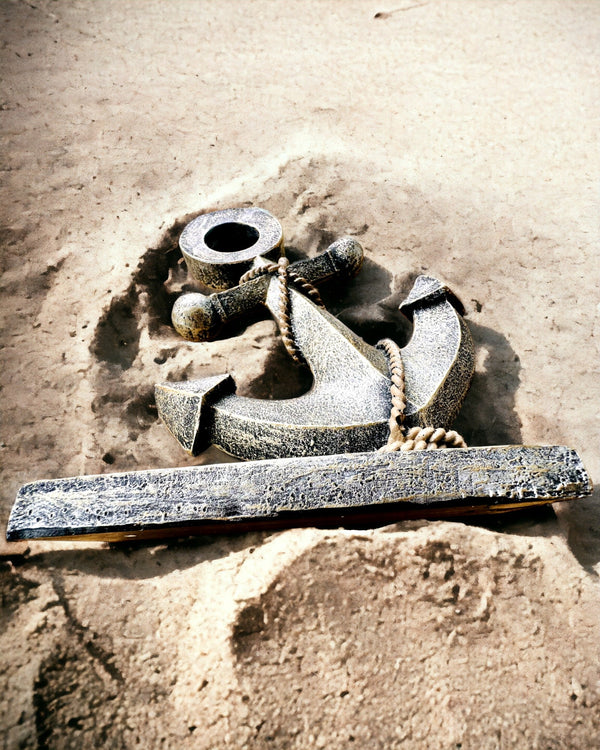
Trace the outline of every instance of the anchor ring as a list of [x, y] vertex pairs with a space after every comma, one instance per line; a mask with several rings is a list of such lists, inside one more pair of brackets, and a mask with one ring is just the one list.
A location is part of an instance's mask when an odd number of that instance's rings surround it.
[[264, 209], [251, 207], [228, 209], [200, 215], [186, 226], [180, 238], [180, 247], [190, 273], [195, 279], [216, 290], [224, 290], [238, 285], [240, 277], [251, 268], [255, 257], [260, 256], [275, 260], [284, 253], [284, 244], [282, 227], [278, 220]]

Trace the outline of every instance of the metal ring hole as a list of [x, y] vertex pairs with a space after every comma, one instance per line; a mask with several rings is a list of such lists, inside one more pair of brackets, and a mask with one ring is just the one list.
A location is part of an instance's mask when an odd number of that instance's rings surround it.
[[229, 253], [241, 251], [251, 247], [259, 240], [259, 233], [257, 229], [249, 225], [235, 222], [228, 222], [216, 226], [210, 229], [206, 234], [204, 238], [205, 244], [212, 250], [216, 252]]

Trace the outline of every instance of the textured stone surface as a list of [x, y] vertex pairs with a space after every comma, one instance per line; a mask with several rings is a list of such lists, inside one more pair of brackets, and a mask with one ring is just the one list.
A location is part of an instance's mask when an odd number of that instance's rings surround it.
[[188, 270], [194, 278], [213, 289], [227, 289], [237, 285], [241, 276], [252, 268], [254, 257], [261, 256], [277, 261], [284, 243], [281, 225], [276, 218], [260, 208], [242, 209], [236, 208], [200, 215], [186, 226], [180, 236], [180, 245]]
[[344, 516], [346, 524], [354, 521], [345, 512], [353, 510], [371, 513], [373, 525], [409, 518], [435, 518], [488, 508], [495, 512], [560, 500], [572, 500], [592, 494], [588, 476], [576, 451], [560, 446], [535, 447], [509, 446], [430, 451], [353, 453], [189, 467], [38, 481], [20, 488], [7, 528], [8, 539], [92, 535], [111, 541], [172, 533], [174, 529], [196, 529], [200, 534], [207, 525], [220, 532], [236, 530], [217, 527], [218, 523], [266, 525], [281, 521], [283, 525], [307, 525], [307, 519], [326, 510], [328, 519]]
[[[336, 236], [355, 235], [366, 250], [365, 266], [353, 283], [323, 291], [328, 306], [371, 344], [389, 334], [404, 344], [411, 330], [396, 310], [420, 272], [444, 280], [463, 300], [477, 349], [476, 375], [456, 425], [471, 445], [513, 443], [574, 445], [597, 485], [600, 479], [597, 405], [600, 401], [598, 279], [597, 108], [600, 8], [594, 0], [533, 2], [305, 3], [69, 2], [0, 3], [2, 38], [1, 329], [2, 474], [0, 524], [5, 525], [18, 485], [44, 477], [188, 465], [226, 459], [214, 449], [195, 459], [186, 456], [157, 419], [152, 384], [232, 372], [243, 396], [299, 396], [310, 384], [285, 355], [270, 320], [258, 320], [240, 337], [196, 345], [180, 340], [169, 324], [175, 296], [193, 289], [179, 261], [177, 238], [185, 223], [202, 211], [242, 205], [261, 205], [280, 219], [292, 259], [325, 249]], [[149, 747], [370, 747], [484, 748], [593, 746], [598, 734], [598, 653], [600, 526], [597, 495], [518, 522], [496, 521], [493, 530], [447, 523], [373, 533], [297, 531], [114, 549], [64, 542], [2, 547], [0, 643], [0, 744], [14, 748]]]

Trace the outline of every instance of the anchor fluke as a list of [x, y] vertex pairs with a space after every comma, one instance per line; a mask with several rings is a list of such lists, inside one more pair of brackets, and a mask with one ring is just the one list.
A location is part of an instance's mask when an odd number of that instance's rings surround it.
[[159, 414], [166, 427], [188, 453], [196, 455], [208, 447], [210, 440], [204, 428], [206, 412], [214, 402], [235, 392], [236, 386], [230, 374], [222, 374], [191, 381], [156, 384], [155, 389], [155, 399]]
[[436, 301], [443, 299], [447, 299], [450, 303], [461, 316], [465, 314], [465, 310], [463, 304], [447, 285], [441, 283], [437, 278], [421, 275], [416, 278], [412, 289], [407, 297], [401, 304], [399, 310], [412, 322], [414, 310], [424, 306], [430, 306]]

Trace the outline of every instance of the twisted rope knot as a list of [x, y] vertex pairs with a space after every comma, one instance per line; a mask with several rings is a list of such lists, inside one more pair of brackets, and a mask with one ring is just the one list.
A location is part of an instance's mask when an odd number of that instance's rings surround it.
[[387, 452], [421, 450], [434, 450], [442, 448], [467, 448], [466, 441], [454, 430], [447, 431], [443, 428], [427, 427], [413, 427], [407, 430], [404, 426], [405, 412], [406, 406], [404, 368], [400, 349], [396, 343], [390, 339], [383, 339], [376, 345], [386, 356], [390, 372], [391, 386], [390, 390], [392, 403], [389, 422], [390, 431], [387, 444], [380, 448], [380, 452]]
[[252, 268], [240, 278], [239, 285], [263, 275], [277, 275], [279, 286], [279, 302], [277, 314], [277, 320], [280, 330], [283, 343], [290, 356], [299, 364], [305, 364], [305, 360], [294, 338], [291, 321], [289, 288], [290, 284], [306, 294], [315, 304], [324, 308], [324, 304], [316, 287], [305, 278], [289, 268], [289, 260], [282, 255], [277, 264], [272, 263]]

